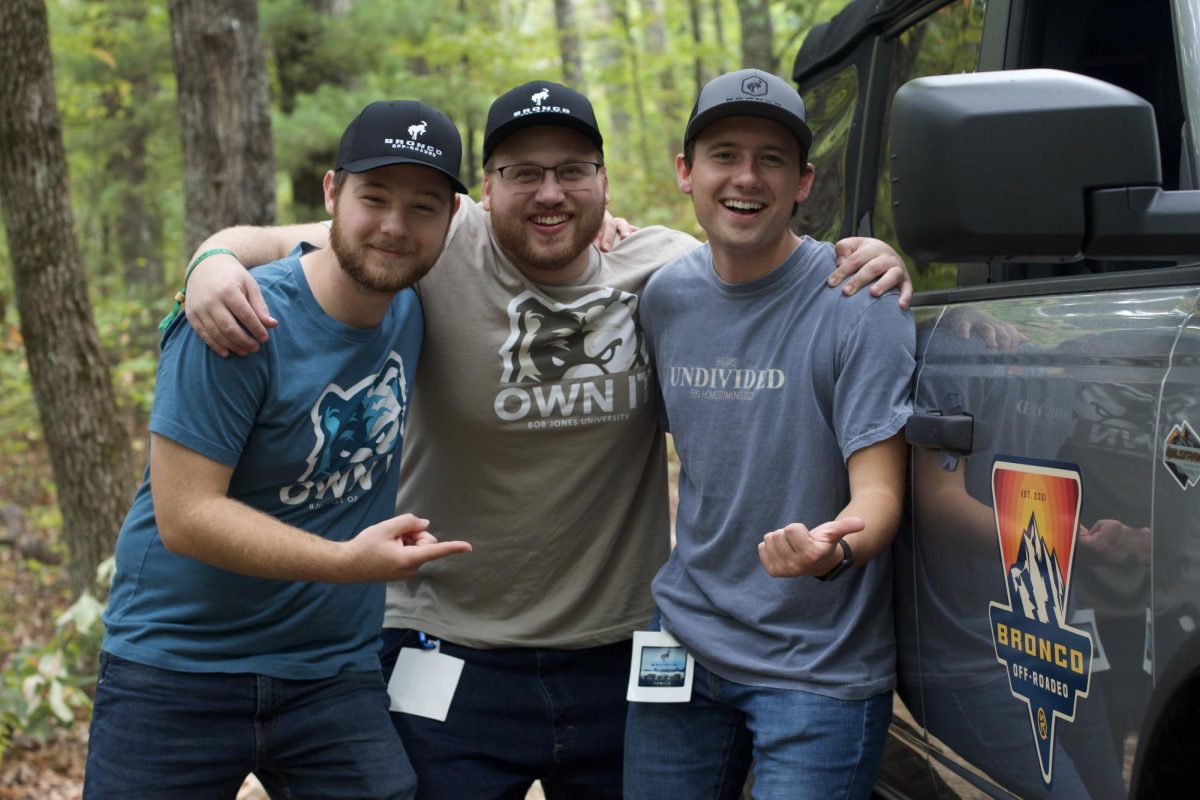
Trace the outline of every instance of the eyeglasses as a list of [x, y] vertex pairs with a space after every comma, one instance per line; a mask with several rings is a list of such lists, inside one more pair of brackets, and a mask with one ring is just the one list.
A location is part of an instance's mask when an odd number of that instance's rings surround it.
[[552, 172], [563, 190], [572, 191], [591, 188], [594, 178], [603, 164], [595, 162], [570, 162], [551, 167], [535, 164], [517, 164], [500, 167], [495, 170], [503, 181], [521, 192], [535, 191], [542, 185], [546, 171]]

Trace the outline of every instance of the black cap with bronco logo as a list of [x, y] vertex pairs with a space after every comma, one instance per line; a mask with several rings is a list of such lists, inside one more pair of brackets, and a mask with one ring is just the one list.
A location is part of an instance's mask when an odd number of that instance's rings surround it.
[[335, 170], [342, 169], [352, 173], [359, 173], [393, 164], [412, 164], [430, 167], [446, 175], [457, 194], [468, 192], [459, 176], [462, 148], [460, 133], [452, 122], [437, 109], [416, 100], [375, 101], [364, 108], [347, 127], [341, 139], [335, 163]]
[[485, 133], [482, 162], [486, 164], [498, 144], [504, 139], [522, 128], [538, 125], [559, 125], [572, 128], [593, 142], [599, 151], [603, 152], [603, 141], [591, 103], [586, 96], [561, 84], [548, 81], [532, 81], [510, 90], [497, 98], [490, 107]]

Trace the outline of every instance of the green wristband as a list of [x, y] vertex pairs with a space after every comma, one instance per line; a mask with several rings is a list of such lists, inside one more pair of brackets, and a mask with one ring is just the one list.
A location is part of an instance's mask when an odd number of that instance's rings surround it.
[[203, 261], [210, 256], [218, 254], [227, 254], [237, 259], [237, 254], [227, 248], [213, 248], [204, 251], [195, 257], [186, 270], [182, 286], [175, 296], [173, 308], [162, 320], [157, 327], [159, 331], [165, 331], [179, 314], [185, 301], [187, 283], [193, 270]]

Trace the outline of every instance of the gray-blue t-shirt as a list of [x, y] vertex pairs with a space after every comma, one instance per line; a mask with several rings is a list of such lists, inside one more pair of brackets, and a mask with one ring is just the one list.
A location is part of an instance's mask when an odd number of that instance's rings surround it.
[[[406, 413], [424, 327], [420, 303], [412, 289], [397, 294], [380, 325], [360, 330], [328, 317], [313, 296], [296, 253], [253, 272], [266, 301], [281, 322], [258, 352], [247, 357], [222, 359], [208, 349], [182, 318], [164, 333], [150, 430], [234, 470], [227, 495], [283, 522], [339, 542], [393, 515]], [[128, 660], [174, 671], [247, 672], [292, 679], [324, 679], [345, 670], [378, 670], [376, 642], [382, 623], [385, 586], [381, 583], [341, 585], [256, 578], [220, 569], [166, 550], [156, 528], [148, 469], [118, 538], [114, 583], [105, 615], [105, 650]]]
[[846, 461], [853, 452], [898, 433], [910, 414], [915, 335], [911, 314], [899, 308], [894, 293], [875, 299], [865, 291], [848, 298], [824, 283], [836, 264], [832, 246], [805, 238], [783, 265], [758, 280], [733, 286], [716, 277], [708, 245], [667, 265], [648, 282], [638, 309], [656, 367], [666, 426], [673, 434], [681, 466], [675, 548], [651, 587], [664, 624], [708, 670], [743, 684], [811, 691], [840, 698], [859, 699], [890, 690], [896, 681], [890, 550], [827, 584], [810, 577], [772, 578], [761, 565], [756, 548], [765, 533], [796, 521], [812, 527], [835, 518], [849, 500]]

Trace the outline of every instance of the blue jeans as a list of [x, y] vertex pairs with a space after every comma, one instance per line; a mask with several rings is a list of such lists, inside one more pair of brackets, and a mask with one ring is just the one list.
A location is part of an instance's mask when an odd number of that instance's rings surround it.
[[753, 762], [753, 798], [821, 799], [869, 797], [880, 764], [892, 706], [891, 692], [858, 701], [841, 700], [809, 692], [749, 686], [722, 679], [697, 664], [690, 703], [631, 703], [626, 734], [625, 763], [625, 797], [631, 800], [673, 798], [737, 800]]
[[253, 771], [272, 798], [411, 798], [415, 792], [415, 776], [389, 719], [387, 690], [378, 672], [344, 672], [330, 679], [295, 681], [250, 674], [186, 673], [153, 668], [102, 653], [85, 772], [84, 800], [234, 799], [246, 775]]
[[[400, 712], [392, 715], [418, 777], [419, 800], [489, 800], [507, 798], [522, 800], [534, 780], [540, 780], [547, 799], [566, 798], [584, 800], [621, 797], [623, 740], [627, 704], [624, 700], [632, 642], [575, 650], [520, 648], [474, 649], [443, 641], [440, 652], [466, 661], [445, 723]], [[401, 647], [418, 647], [416, 631], [384, 629], [381, 659], [385, 676], [390, 676]]]

